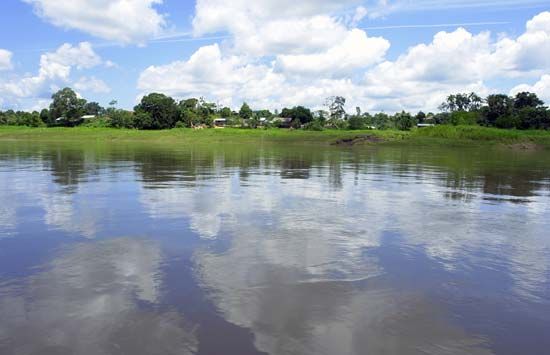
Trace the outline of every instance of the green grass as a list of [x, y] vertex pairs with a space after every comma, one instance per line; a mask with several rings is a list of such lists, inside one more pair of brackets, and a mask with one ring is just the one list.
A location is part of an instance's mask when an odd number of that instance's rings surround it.
[[512, 144], [517, 143], [531, 143], [541, 145], [550, 146], [550, 131], [536, 130], [526, 130], [522, 131], [518, 130], [503, 129], [475, 126], [452, 126], [443, 125], [414, 130], [410, 137], [413, 140], [424, 140], [429, 139], [451, 141], [449, 142], [479, 143], [477, 144], [492, 143]]
[[286, 144], [328, 145], [341, 139], [367, 135], [383, 138], [384, 143], [366, 143], [370, 144], [449, 144], [453, 145], [492, 144], [504, 144], [527, 143], [550, 147], [550, 131], [527, 131], [507, 130], [474, 126], [440, 126], [418, 129], [408, 132], [395, 131], [391, 130], [385, 131], [347, 131], [337, 130], [313, 131], [274, 129], [259, 129], [255, 130], [230, 128], [197, 130], [189, 129], [176, 129], [156, 131], [145, 131], [122, 129], [84, 127], [70, 128], [39, 128], [0, 126], [0, 140], [20, 140], [50, 142], [76, 141], [117, 142], [133, 142], [193, 144], [232, 143], [253, 143], [270, 142]]
[[338, 130], [312, 131], [277, 129], [238, 129], [234, 128], [194, 130], [185, 128], [168, 130], [148, 131], [123, 129], [79, 127], [75, 128], [36, 128], [5, 126], [0, 128], [0, 140], [66, 141], [87, 141], [91, 140], [98, 141], [145, 141], [153, 143], [186, 143], [190, 144], [222, 142], [227, 143], [235, 143], [274, 142], [304, 144], [330, 144], [340, 139], [364, 135], [375, 135], [387, 140], [401, 140], [408, 136], [409, 132], [389, 131], [344, 131]]

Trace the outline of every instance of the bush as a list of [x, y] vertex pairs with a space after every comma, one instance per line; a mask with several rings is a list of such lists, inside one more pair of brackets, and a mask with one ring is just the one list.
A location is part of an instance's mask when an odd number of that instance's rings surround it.
[[290, 127], [294, 129], [300, 129], [302, 125], [302, 122], [298, 119], [296, 118], [292, 120], [290, 124]]
[[140, 129], [154, 129], [158, 128], [156, 124], [154, 124], [153, 120], [150, 114], [146, 112], [140, 111], [135, 113], [133, 117], [134, 127]]
[[501, 116], [496, 119], [495, 124], [496, 127], [501, 128], [507, 129], [518, 128], [519, 124], [519, 119], [518, 121], [517, 117], [511, 116]]
[[304, 127], [305, 130], [314, 131], [323, 131], [324, 129], [323, 124], [320, 120], [316, 119], [306, 124]]
[[477, 125], [479, 120], [479, 114], [476, 112], [456, 111], [458, 112], [452, 112], [449, 117], [449, 122], [446, 122], [455, 126], [460, 125]]
[[122, 110], [114, 110], [109, 113], [110, 117], [109, 124], [111, 127], [118, 128], [137, 128], [134, 123], [134, 117], [133, 113], [128, 111]]
[[366, 126], [366, 120], [363, 116], [357, 115], [352, 115], [348, 120], [349, 129], [354, 130], [360, 130], [365, 128]]
[[86, 119], [82, 125], [86, 127], [99, 128], [109, 127], [111, 126], [111, 122], [105, 117], [97, 117], [90, 119]]
[[331, 119], [327, 121], [327, 126], [335, 129], [344, 130], [348, 129], [348, 122], [344, 120], [336, 119]]
[[416, 125], [416, 119], [410, 114], [403, 111], [403, 112], [399, 113], [394, 116], [395, 124], [398, 129], [404, 131], [410, 130], [412, 128]]

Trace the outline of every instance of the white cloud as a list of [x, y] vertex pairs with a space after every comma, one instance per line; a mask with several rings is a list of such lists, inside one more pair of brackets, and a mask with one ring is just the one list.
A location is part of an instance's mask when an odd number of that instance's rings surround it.
[[514, 95], [520, 92], [531, 92], [536, 93], [538, 97], [547, 103], [550, 103], [550, 75], [543, 75], [538, 82], [532, 85], [524, 84], [519, 85], [513, 88], [509, 94]]
[[[147, 68], [140, 76], [139, 88], [144, 91], [160, 91], [180, 97], [200, 96], [236, 107], [244, 100], [258, 108], [277, 108], [299, 104], [320, 108], [326, 96], [341, 95], [348, 99], [348, 108], [359, 106], [368, 110], [381, 110], [392, 112], [402, 110], [435, 110], [448, 94], [456, 92], [475, 91], [482, 95], [495, 91], [510, 91], [504, 86], [492, 88], [487, 84], [497, 79], [540, 77], [550, 69], [550, 58], [546, 53], [550, 52], [550, 12], [543, 12], [527, 22], [525, 32], [517, 37], [501, 35], [497, 38], [489, 32], [472, 33], [463, 28], [435, 34], [432, 41], [413, 46], [392, 61], [383, 59], [391, 43], [382, 37], [369, 37], [366, 32], [345, 24], [351, 22], [331, 16], [329, 7], [309, 8], [309, 1], [292, 16], [283, 19], [277, 11], [269, 18], [267, 10], [279, 6], [265, 0], [248, 8], [238, 2], [224, 7], [217, 1], [198, 1], [194, 23], [196, 32], [227, 31], [233, 35], [233, 40], [224, 44], [202, 47], [187, 60]], [[235, 16], [217, 17], [216, 12], [233, 10]], [[204, 14], [205, 6], [213, 12]], [[364, 17], [364, 10], [358, 14]]]
[[234, 33], [235, 49], [241, 53], [258, 56], [266, 55], [289, 54], [301, 54], [313, 51], [319, 51], [326, 50], [332, 46], [336, 45], [345, 38], [348, 32], [345, 26], [329, 16], [315, 16], [308, 18], [291, 18], [268, 20], [262, 23], [255, 24], [249, 23], [249, 27], [240, 29]]
[[354, 15], [352, 19], [352, 24], [356, 25], [358, 23], [364, 18], [368, 15], [368, 11], [364, 6], [360, 6], [356, 8]]
[[9, 51], [4, 49], [0, 49], [0, 71], [5, 70], [9, 70], [13, 68], [12, 61], [11, 62], [13, 53]]
[[109, 86], [102, 80], [94, 77], [82, 77], [74, 84], [74, 88], [80, 91], [90, 92], [97, 93], [109, 93], [111, 90]]
[[64, 44], [54, 52], [46, 53], [41, 56], [40, 61], [40, 76], [47, 78], [59, 78], [67, 81], [73, 66], [79, 69], [89, 69], [102, 63], [101, 59], [94, 51], [90, 43], [86, 42], [82, 42], [77, 46], [73, 46], [67, 43]]
[[393, 111], [403, 109], [435, 109], [448, 94], [455, 92], [477, 91], [481, 94], [487, 94], [489, 90], [485, 83], [492, 78], [521, 77], [528, 77], [534, 74], [543, 73], [550, 69], [550, 59], [546, 53], [550, 52], [550, 12], [543, 12], [527, 22], [526, 31], [516, 39], [508, 37], [493, 41], [489, 32], [485, 32], [475, 35], [462, 28], [449, 32], [438, 32], [430, 44], [420, 44], [413, 47], [393, 61], [386, 61], [365, 73], [365, 84], [367, 92], [378, 100], [378, 108], [384, 108]]
[[495, 56], [492, 64], [497, 66], [506, 71], [508, 75], [520, 75], [523, 73], [528, 72], [541, 74], [546, 71], [550, 70], [550, 58], [547, 53], [550, 53], [550, 12], [542, 12], [526, 23], [526, 31], [516, 39], [506, 38], [499, 40], [496, 45]]
[[[260, 0], [251, 2], [246, 0], [234, 0], [229, 2], [224, 0], [197, 0], [196, 7], [196, 14], [193, 20], [193, 24], [194, 32], [198, 35], [222, 31], [228, 31], [232, 33], [247, 32], [252, 28], [257, 28], [267, 21], [278, 20], [292, 18], [303, 18], [330, 13], [333, 11], [345, 8], [360, 2], [357, 0], [344, 0], [340, 1], [326, 0], [305, 0], [301, 1], [287, 0]], [[281, 28], [280, 31], [290, 31], [293, 29]]]
[[[151, 66], [141, 73], [138, 83], [138, 88], [146, 92], [153, 91], [160, 91], [177, 97], [190, 96], [203, 96], [224, 100], [228, 105], [232, 97], [238, 97], [240, 91], [245, 90], [248, 84], [256, 86], [258, 82], [267, 81], [277, 83], [277, 76], [267, 66], [259, 65], [245, 64], [241, 58], [235, 56], [223, 57], [218, 44], [202, 47], [198, 50], [186, 61], [178, 61], [162, 66]], [[267, 86], [264, 94], [269, 95]]]
[[353, 70], [367, 67], [382, 60], [390, 45], [389, 41], [381, 37], [369, 38], [364, 31], [357, 29], [349, 31], [343, 41], [324, 52], [320, 53], [293, 55], [282, 55], [277, 57], [276, 67], [285, 72], [291, 73], [310, 74], [330, 76], [342, 74], [350, 74]]
[[163, 0], [73, 0], [69, 1], [47, 0], [22, 0], [33, 5], [38, 16], [57, 26], [70, 29], [76, 29], [104, 39], [125, 43], [142, 43], [152, 37], [159, 35], [166, 26], [166, 19], [154, 7], [154, 5], [161, 4]]
[[464, 29], [460, 28], [451, 33], [441, 32], [435, 35], [432, 43], [418, 45], [409, 49], [407, 53], [401, 56], [394, 62], [386, 62], [380, 65], [368, 74], [368, 78], [383, 78], [384, 80], [399, 81], [450, 82], [467, 82], [473, 80], [479, 80], [482, 76], [485, 69], [484, 61], [489, 54], [489, 46], [490, 38], [489, 33], [483, 33], [475, 36]]
[[[37, 75], [31, 75], [17, 76], [4, 80], [0, 78], [0, 94], [6, 98], [6, 102], [12, 105], [19, 105], [26, 100], [35, 102], [49, 97], [53, 91], [57, 90], [62, 86], [71, 85], [71, 74], [75, 68], [80, 71], [93, 68], [104, 63], [100, 56], [94, 51], [90, 43], [83, 42], [75, 46], [66, 43], [61, 46], [54, 52], [45, 53], [41, 55], [39, 69]], [[35, 103], [25, 108], [34, 107]], [[47, 101], [41, 100], [43, 103]]]

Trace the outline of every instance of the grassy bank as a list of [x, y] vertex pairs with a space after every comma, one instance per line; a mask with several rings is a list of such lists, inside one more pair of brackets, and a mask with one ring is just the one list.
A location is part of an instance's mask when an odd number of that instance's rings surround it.
[[550, 131], [521, 131], [471, 126], [440, 126], [414, 130], [409, 132], [393, 131], [353, 131], [327, 130], [319, 132], [313, 131], [274, 129], [261, 130], [235, 129], [231, 128], [195, 130], [189, 129], [177, 129], [157, 131], [144, 131], [121, 129], [80, 127], [74, 128], [44, 128], [10, 127], [2, 126], [0, 130], [0, 140], [27, 140], [48, 142], [71, 141], [121, 142], [140, 141], [152, 143], [167, 143], [190, 144], [277, 142], [292, 144], [316, 144], [327, 145], [342, 140], [362, 136], [376, 137], [378, 143], [374, 143], [370, 140], [359, 144], [454, 144], [458, 145], [487, 144], [526, 144], [539, 146], [550, 147]]
[[374, 135], [388, 141], [402, 140], [409, 136], [409, 132], [389, 131], [345, 131], [337, 130], [313, 131], [277, 129], [237, 129], [233, 128], [196, 130], [184, 128], [177, 129], [152, 131], [123, 129], [79, 127], [75, 128], [36, 128], [5, 126], [0, 127], [0, 140], [24, 140], [47, 141], [106, 141], [110, 142], [117, 141], [123, 142], [130, 141], [141, 141], [155, 143], [186, 143], [191, 144], [225, 142], [223, 143], [231, 143], [279, 142], [284, 143], [311, 144], [329, 144], [344, 139], [367, 135]]

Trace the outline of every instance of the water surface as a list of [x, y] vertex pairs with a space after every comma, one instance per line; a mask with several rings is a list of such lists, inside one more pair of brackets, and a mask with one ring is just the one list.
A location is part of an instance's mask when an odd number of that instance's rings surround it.
[[267, 145], [234, 145], [183, 147], [137, 144], [62, 144], [0, 141], [0, 354], [485, 354], [545, 354], [550, 348], [550, 157], [547, 152], [516, 152], [498, 149], [426, 147], [378, 147], [345, 149]]

